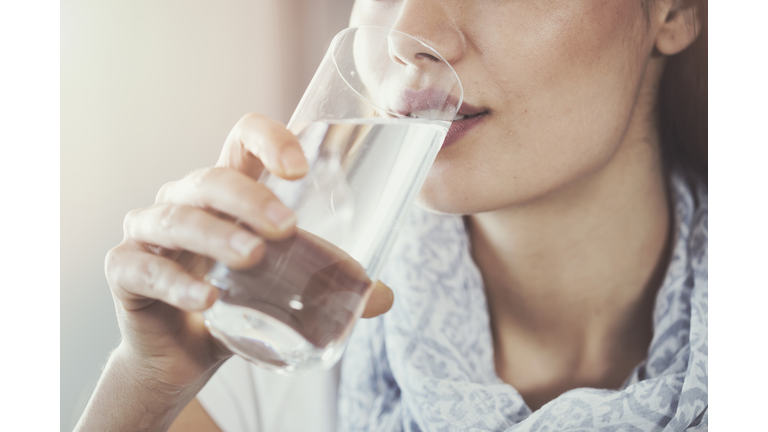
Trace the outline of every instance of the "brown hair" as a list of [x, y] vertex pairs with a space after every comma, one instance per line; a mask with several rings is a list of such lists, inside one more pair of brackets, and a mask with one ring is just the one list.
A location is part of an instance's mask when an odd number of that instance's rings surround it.
[[690, 180], [708, 182], [708, 49], [707, 0], [687, 0], [686, 5], [694, 8], [700, 24], [696, 29], [697, 37], [693, 44], [683, 51], [668, 58], [660, 83], [658, 102], [659, 129], [664, 162], [667, 169], [680, 169]]

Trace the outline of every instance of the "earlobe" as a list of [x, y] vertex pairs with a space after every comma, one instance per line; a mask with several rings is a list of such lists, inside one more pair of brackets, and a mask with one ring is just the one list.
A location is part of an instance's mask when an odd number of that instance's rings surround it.
[[673, 55], [682, 51], [694, 42], [701, 28], [701, 24], [698, 19], [695, 8], [691, 7], [675, 9], [669, 11], [665, 21], [661, 26], [657, 35], [655, 45], [657, 50], [665, 55]]

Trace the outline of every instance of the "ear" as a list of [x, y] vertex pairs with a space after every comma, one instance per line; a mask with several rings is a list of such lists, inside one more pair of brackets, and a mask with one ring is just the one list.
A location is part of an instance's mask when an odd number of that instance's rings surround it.
[[665, 21], [661, 24], [656, 38], [655, 45], [656, 49], [663, 54], [670, 56], [678, 53], [682, 51], [694, 42], [700, 31], [701, 27], [696, 9], [692, 6], [679, 6], [680, 1], [673, 1], [670, 8], [667, 12]]

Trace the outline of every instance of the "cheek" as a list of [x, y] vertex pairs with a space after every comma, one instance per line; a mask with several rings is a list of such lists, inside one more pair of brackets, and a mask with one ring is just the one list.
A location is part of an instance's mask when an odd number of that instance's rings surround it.
[[[642, 42], [645, 38], [637, 25], [641, 10], [637, 0], [570, 0], [564, 7], [545, 13], [537, 19], [519, 23], [515, 32], [502, 39], [497, 35], [485, 34], [495, 46], [489, 50], [484, 66], [503, 98], [499, 114], [515, 114], [515, 118], [508, 118], [519, 132], [530, 125], [531, 129], [550, 125], [536, 135], [545, 138], [543, 131], [562, 132], [561, 138], [575, 139], [573, 133], [603, 120], [616, 117], [626, 117], [626, 113], [631, 107], [647, 54]], [[587, 136], [594, 137], [593, 130]]]
[[490, 103], [494, 112], [491, 120], [475, 133], [441, 152], [420, 196], [421, 206], [455, 214], [491, 210], [541, 197], [605, 166], [620, 146], [630, 120], [649, 47], [641, 24], [645, 18], [639, 0], [569, 0], [556, 9], [552, 6], [523, 8], [519, 6], [511, 13], [482, 18], [487, 26], [471, 25], [478, 30], [469, 36], [477, 55], [465, 75], [473, 76], [471, 83]]

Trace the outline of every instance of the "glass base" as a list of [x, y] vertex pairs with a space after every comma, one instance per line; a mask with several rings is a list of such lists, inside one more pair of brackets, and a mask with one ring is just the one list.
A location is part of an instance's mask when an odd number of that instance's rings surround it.
[[263, 312], [240, 306], [224, 303], [218, 299], [211, 308], [204, 312], [205, 323], [213, 335], [223, 342], [230, 350], [254, 363], [280, 374], [305, 375], [320, 370], [330, 369], [341, 357], [344, 347], [333, 343], [321, 349], [311, 343], [289, 326]]

